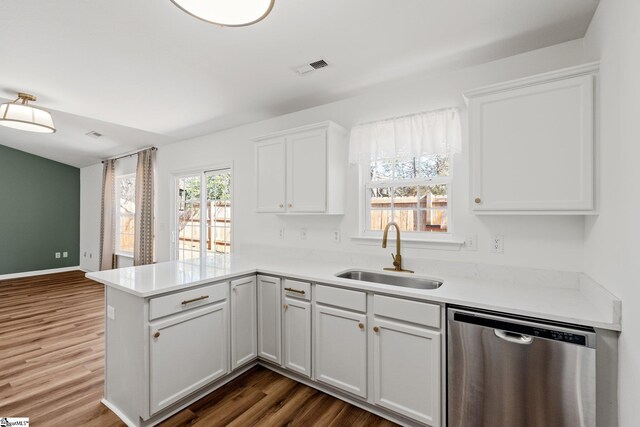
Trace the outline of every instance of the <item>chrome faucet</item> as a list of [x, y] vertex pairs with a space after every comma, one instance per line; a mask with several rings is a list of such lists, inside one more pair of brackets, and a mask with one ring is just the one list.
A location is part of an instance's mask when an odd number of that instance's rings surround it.
[[384, 229], [382, 245], [383, 249], [387, 247], [387, 241], [389, 228], [394, 225], [396, 229], [396, 252], [395, 256], [392, 252], [393, 263], [394, 267], [392, 268], [384, 268], [384, 270], [388, 270], [400, 272], [413, 273], [414, 271], [402, 269], [401, 244], [400, 230], [398, 224], [395, 222], [389, 222]]

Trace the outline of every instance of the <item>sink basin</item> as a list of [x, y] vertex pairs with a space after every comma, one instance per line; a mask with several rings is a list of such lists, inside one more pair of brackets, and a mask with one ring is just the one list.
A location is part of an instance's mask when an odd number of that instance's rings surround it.
[[444, 282], [424, 277], [405, 275], [383, 273], [360, 270], [348, 270], [341, 273], [336, 274], [336, 277], [382, 284], [396, 286], [419, 289], [424, 289], [429, 290], [438, 289]]

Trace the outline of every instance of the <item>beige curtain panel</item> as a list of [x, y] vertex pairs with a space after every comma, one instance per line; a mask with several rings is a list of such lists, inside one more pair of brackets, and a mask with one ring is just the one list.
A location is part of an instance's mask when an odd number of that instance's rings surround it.
[[103, 164], [102, 199], [101, 206], [101, 218], [99, 268], [101, 270], [106, 270], [115, 268], [114, 262], [115, 258], [115, 208], [116, 204], [115, 189], [115, 160], [106, 160]]
[[135, 190], [135, 228], [134, 251], [134, 266], [154, 263], [154, 193], [155, 147], [138, 153], [138, 158], [136, 171]]

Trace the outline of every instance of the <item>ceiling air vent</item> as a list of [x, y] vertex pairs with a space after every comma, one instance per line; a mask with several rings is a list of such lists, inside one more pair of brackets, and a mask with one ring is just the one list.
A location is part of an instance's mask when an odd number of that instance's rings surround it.
[[85, 134], [86, 135], [90, 137], [97, 139], [103, 136], [104, 135], [100, 133], [95, 131], [91, 131]]
[[318, 69], [328, 66], [328, 63], [325, 61], [323, 60], [319, 60], [308, 64], [312, 67], [317, 70]]
[[297, 74], [302, 75], [307, 74], [321, 68], [327, 67], [328, 63], [324, 60], [319, 60], [297, 67], [293, 69]]

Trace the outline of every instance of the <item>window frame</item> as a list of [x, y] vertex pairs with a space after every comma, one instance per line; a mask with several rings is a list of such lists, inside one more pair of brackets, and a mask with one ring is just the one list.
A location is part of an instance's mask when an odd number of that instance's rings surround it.
[[[171, 214], [171, 228], [169, 237], [170, 247], [170, 260], [179, 260], [178, 208], [176, 203], [177, 197], [177, 180], [181, 178], [196, 176], [200, 176], [201, 189], [206, 180], [206, 174], [218, 171], [229, 170], [231, 182], [230, 185], [230, 227], [230, 251], [229, 255], [234, 252], [235, 228], [235, 211], [234, 207], [235, 189], [234, 162], [230, 161], [207, 166], [203, 166], [181, 170], [171, 172], [170, 210]], [[200, 227], [200, 242], [206, 241], [206, 227]], [[200, 191], [200, 206], [206, 205], [206, 192]], [[200, 255], [203, 256], [202, 245], [200, 251]], [[206, 257], [206, 251], [204, 253]]]
[[[360, 223], [360, 237], [382, 237], [383, 230], [369, 230], [371, 210], [370, 198], [371, 190], [375, 188], [390, 188], [401, 187], [422, 186], [447, 185], [447, 206], [446, 211], [448, 224], [447, 231], [442, 232], [418, 231], [402, 231], [402, 234], [412, 240], [436, 240], [449, 239], [453, 237], [453, 195], [454, 158], [453, 153], [448, 153], [449, 168], [448, 176], [444, 177], [400, 179], [392, 179], [376, 181], [372, 181], [370, 174], [371, 161], [366, 164], [358, 164], [359, 170], [360, 183], [359, 188], [361, 204]], [[393, 202], [393, 190], [390, 195]], [[397, 161], [399, 159], [388, 159]], [[393, 212], [394, 208], [389, 209]], [[420, 212], [419, 208], [416, 209]]]
[[[115, 245], [114, 252], [116, 256], [133, 257], [135, 252], [131, 251], [126, 251], [121, 249], [120, 244], [121, 230], [120, 219], [124, 217], [132, 217], [134, 222], [134, 240], [135, 238], [135, 189], [136, 173], [130, 173], [128, 174], [117, 175], [115, 180], [116, 192], [115, 222]], [[134, 210], [133, 214], [122, 214], [120, 211], [120, 191], [121, 187], [120, 183], [124, 180], [132, 178], [134, 185]]]

